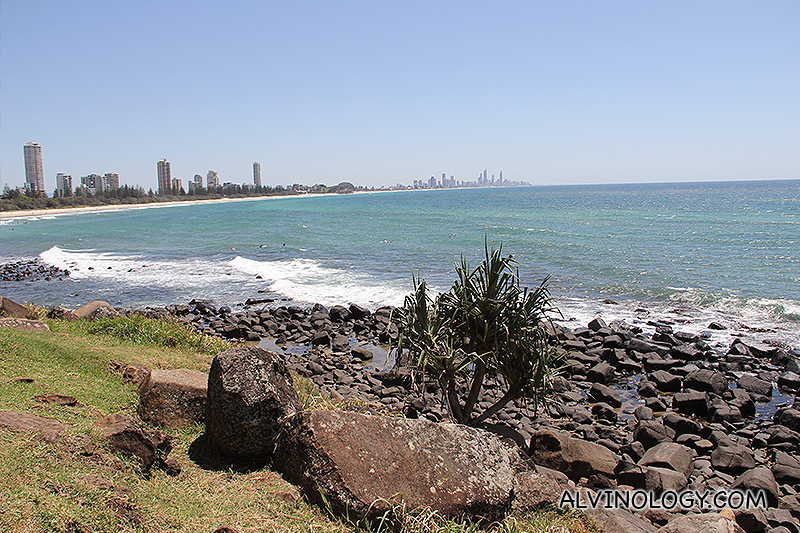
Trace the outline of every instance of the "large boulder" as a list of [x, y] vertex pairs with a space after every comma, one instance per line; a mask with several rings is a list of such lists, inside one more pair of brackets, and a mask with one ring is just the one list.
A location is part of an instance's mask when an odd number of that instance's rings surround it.
[[698, 369], [688, 374], [684, 380], [683, 386], [685, 390], [692, 390], [704, 392], [712, 392], [720, 396], [728, 387], [725, 377], [720, 373], [710, 369]]
[[780, 497], [780, 492], [775, 478], [771, 469], [765, 466], [760, 466], [755, 468], [748, 470], [735, 479], [730, 488], [735, 489], [758, 491], [763, 491], [766, 497], [769, 507], [777, 507]]
[[74, 311], [74, 314], [77, 318], [89, 320], [93, 320], [101, 318], [114, 317], [119, 316], [119, 312], [114, 309], [111, 305], [103, 301], [93, 301], [86, 304]]
[[614, 478], [614, 470], [618, 461], [617, 456], [604, 446], [567, 436], [566, 434], [551, 430], [539, 430], [531, 436], [529, 452], [535, 464], [563, 472], [573, 481], [577, 481], [582, 477], [588, 477], [594, 474], [602, 474], [610, 478]]
[[302, 409], [283, 357], [277, 354], [255, 346], [244, 346], [230, 349], [217, 355], [213, 360], [208, 378], [208, 388], [205, 414], [206, 430], [210, 447], [221, 454], [248, 459], [262, 458], [270, 454], [281, 422]]
[[285, 420], [273, 455], [275, 467], [292, 483], [298, 485], [308, 498], [320, 504], [328, 504], [336, 514], [347, 513], [351, 519], [374, 519], [392, 508], [400, 497], [408, 508], [429, 507], [448, 517], [501, 517], [510, 508], [514, 484], [514, 476], [508, 451], [499, 439], [485, 431], [460, 425], [438, 424], [422, 419], [389, 418], [342, 411], [305, 411]]
[[732, 475], [738, 475], [756, 466], [755, 460], [753, 454], [747, 447], [737, 445], [731, 446], [719, 446], [714, 449], [711, 456], [711, 464], [716, 469]]
[[8, 317], [26, 319], [30, 318], [31, 312], [27, 307], [0, 295], [0, 317], [6, 316]]
[[139, 388], [140, 403], [138, 409], [138, 414], [141, 419], [167, 428], [182, 428], [189, 427], [194, 424], [203, 422], [207, 392], [208, 375], [202, 372], [185, 369], [164, 370], [160, 369], [153, 369]]
[[680, 444], [669, 442], [663, 442], [651, 448], [650, 448], [640, 460], [638, 464], [642, 466], [667, 468], [683, 474], [686, 478], [690, 477], [694, 469], [693, 464], [693, 454], [690, 449]]

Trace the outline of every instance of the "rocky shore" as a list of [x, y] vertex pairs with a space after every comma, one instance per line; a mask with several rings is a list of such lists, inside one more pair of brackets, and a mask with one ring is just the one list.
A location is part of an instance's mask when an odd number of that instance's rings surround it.
[[[554, 400], [536, 413], [521, 402], [509, 405], [483, 427], [515, 445], [534, 467], [534, 476], [545, 475], [552, 490], [543, 496], [540, 484], [533, 491], [534, 497], [556, 505], [565, 488], [625, 491], [643, 490], [658, 494], [688, 490], [704, 493], [731, 489], [764, 493], [764, 508], [737, 510], [734, 519], [746, 531], [800, 531], [800, 460], [800, 410], [794, 408], [795, 395], [800, 388], [800, 350], [750, 338], [738, 338], [724, 347], [715, 340], [716, 323], [700, 335], [682, 332], [679, 325], [653, 321], [641, 326], [617, 322], [607, 324], [599, 318], [578, 329], [555, 326], [549, 331], [552, 347], [562, 355], [563, 374], [554, 381]], [[146, 309], [148, 316], [177, 318], [209, 334], [270, 348], [282, 355], [288, 369], [313, 381], [323, 393], [362, 412], [401, 413], [407, 418], [438, 423], [449, 420], [436, 382], [423, 380], [409, 368], [386, 358], [385, 345], [401, 333], [389, 307], [372, 312], [356, 305], [302, 308], [264, 299], [251, 301], [240, 311], [195, 300], [188, 304]], [[649, 509], [637, 526], [642, 531], [652, 531], [641, 524], [663, 526], [677, 515], [707, 510], [696, 505], [690, 508]], [[124, 311], [97, 304], [80, 309], [78, 316], [90, 318]], [[502, 395], [502, 384], [487, 383], [483, 408]], [[70, 319], [71, 311], [54, 307], [51, 316]], [[520, 502], [526, 489], [524, 484], [514, 486]]]
[[[626, 323], [607, 324], [599, 318], [580, 328], [553, 327], [550, 333], [552, 346], [563, 356], [564, 372], [555, 382], [554, 400], [536, 414], [520, 402], [497, 414], [484, 428], [515, 442], [539, 465], [561, 471], [579, 486], [595, 489], [641, 489], [658, 492], [690, 489], [700, 492], [734, 488], [766, 491], [769, 508], [748, 518], [757, 524], [747, 531], [784, 531], [778, 527], [800, 532], [800, 462], [794, 457], [800, 449], [800, 410], [794, 409], [794, 396], [800, 387], [800, 351], [747, 338], [737, 338], [728, 346], [713, 345], [716, 323], [701, 335], [684, 333], [674, 324], [648, 322], [649, 331]], [[292, 347], [284, 354], [290, 370], [309, 378], [334, 400], [347, 400], [436, 422], [449, 419], [436, 381], [420, 381], [408, 367], [370, 364], [374, 353], [385, 355], [379, 346], [397, 338], [399, 330], [388, 307], [371, 312], [358, 306], [325, 308], [319, 305], [306, 309], [295, 306], [267, 307], [280, 302], [248, 301], [250, 308], [234, 313], [228, 308], [216, 308], [208, 302], [195, 302], [147, 311], [153, 317], [172, 315], [210, 334], [235, 339]], [[500, 383], [488, 383], [484, 408], [503, 393]], [[672, 518], [671, 512], [650, 510], [647, 517], [658, 526]]]

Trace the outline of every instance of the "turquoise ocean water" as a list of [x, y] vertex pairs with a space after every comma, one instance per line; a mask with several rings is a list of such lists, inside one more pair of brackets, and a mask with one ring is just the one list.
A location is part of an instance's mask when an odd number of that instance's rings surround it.
[[237, 305], [249, 298], [270, 297], [327, 305], [357, 303], [373, 309], [382, 305], [400, 305], [411, 288], [411, 274], [426, 278], [434, 288], [445, 290], [453, 279], [453, 264], [463, 254], [475, 263], [482, 258], [485, 239], [517, 257], [523, 282], [532, 286], [551, 274], [550, 288], [567, 320], [581, 326], [596, 316], [640, 323], [663, 319], [680, 325], [680, 329], [702, 331], [714, 320], [729, 327], [727, 334], [750, 334], [800, 347], [800, 180], [784, 181], [557, 186], [383, 192], [366, 194], [262, 199], [248, 201], [149, 207], [91, 213], [53, 215], [0, 220], [0, 262], [37, 257], [73, 272], [68, 281], [22, 283], [0, 282], [0, 293], [16, 300], [75, 307], [92, 299], [102, 299], [119, 306], [138, 307], [185, 303], [194, 298], [210, 299], [219, 304]]

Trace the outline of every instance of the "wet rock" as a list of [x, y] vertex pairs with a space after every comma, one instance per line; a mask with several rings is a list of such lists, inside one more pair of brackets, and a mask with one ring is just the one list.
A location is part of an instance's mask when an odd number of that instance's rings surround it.
[[676, 392], [681, 390], [682, 384], [680, 377], [669, 373], [664, 370], [658, 370], [649, 375], [649, 377], [659, 390], [663, 392]]
[[613, 379], [615, 372], [614, 367], [605, 362], [600, 362], [589, 370], [587, 373], [587, 380], [591, 382], [608, 383]]
[[687, 375], [683, 383], [684, 389], [689, 389], [704, 392], [711, 392], [720, 395], [727, 389], [728, 385], [723, 375], [715, 371], [707, 369], [699, 369]]
[[588, 393], [589, 399], [594, 402], [604, 402], [614, 407], [621, 407], [622, 403], [621, 397], [619, 393], [610, 387], [598, 383], [594, 383]]
[[592, 407], [592, 414], [596, 419], [601, 420], [606, 420], [611, 422], [616, 423], [618, 416], [616, 410], [609, 405], [605, 403], [601, 402], [596, 404]]
[[678, 392], [673, 396], [672, 403], [673, 409], [684, 414], [691, 414], [704, 417], [708, 410], [706, 393], [698, 391]]
[[668, 427], [674, 430], [676, 436], [687, 434], [691, 434], [698, 435], [702, 428], [702, 424], [693, 420], [681, 416], [675, 413], [669, 413], [663, 417], [663, 424]]
[[773, 388], [771, 383], [748, 374], [744, 374], [737, 382], [737, 386], [749, 392], [764, 396], [770, 396], [771, 398]]
[[400, 495], [408, 508], [429, 507], [447, 517], [501, 517], [510, 508], [514, 484], [514, 475], [507, 450], [497, 438], [484, 431], [459, 425], [433, 423], [426, 420], [413, 420], [372, 416], [340, 411], [305, 411], [285, 420], [275, 451], [275, 464], [289, 481], [298, 485], [309, 499], [323, 505], [323, 496], [335, 513], [342, 515], [348, 514], [350, 519], [375, 518], [390, 509]]
[[348, 337], [343, 335], [338, 335], [333, 338], [332, 343], [332, 349], [334, 353], [349, 353], [350, 349], [350, 346]]

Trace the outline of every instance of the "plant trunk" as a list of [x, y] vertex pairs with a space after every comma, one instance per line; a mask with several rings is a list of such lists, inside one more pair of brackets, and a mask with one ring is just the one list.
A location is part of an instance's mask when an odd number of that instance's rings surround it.
[[469, 394], [463, 410], [463, 415], [465, 420], [469, 420], [480, 393], [485, 376], [486, 370], [485, 362], [480, 361], [476, 361]]
[[466, 422], [465, 421], [455, 386], [455, 380], [451, 378], [450, 379], [443, 377], [440, 381], [440, 386], [445, 392], [450, 411], [456, 422], [463, 424]]
[[484, 421], [498, 412], [509, 402], [517, 399], [522, 396], [520, 388], [516, 386], [512, 386], [500, 399], [482, 413], [476, 418], [469, 420], [468, 425], [474, 427], [476, 427]]

